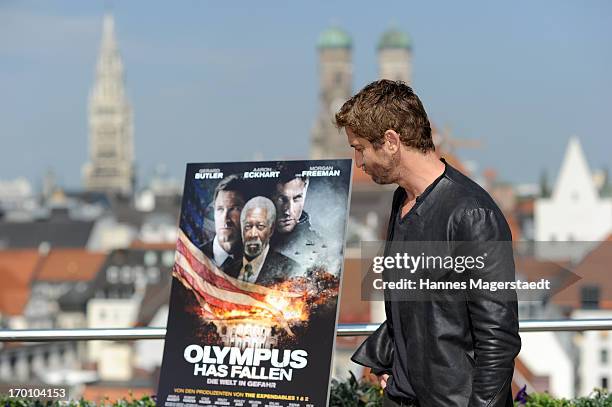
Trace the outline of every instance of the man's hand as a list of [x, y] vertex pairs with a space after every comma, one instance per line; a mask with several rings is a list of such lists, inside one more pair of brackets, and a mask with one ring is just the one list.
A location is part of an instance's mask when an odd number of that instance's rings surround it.
[[385, 389], [387, 384], [387, 380], [388, 380], [389, 376], [388, 374], [384, 374], [379, 376], [378, 377], [380, 381], [380, 384], [383, 389]]

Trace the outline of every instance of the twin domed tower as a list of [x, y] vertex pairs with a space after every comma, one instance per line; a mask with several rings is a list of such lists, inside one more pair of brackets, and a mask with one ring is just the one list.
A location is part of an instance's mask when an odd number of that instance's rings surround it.
[[[326, 30], [320, 35], [317, 45], [319, 56], [319, 113], [312, 132], [311, 155], [313, 159], [348, 157], [352, 155], [345, 138], [338, 134], [333, 122], [335, 114], [346, 100], [352, 96], [352, 39], [345, 31], [337, 27], [333, 27]], [[386, 79], [399, 80], [411, 85], [412, 45], [410, 38], [404, 33], [395, 28], [391, 28], [382, 35], [378, 44], [379, 79]]]

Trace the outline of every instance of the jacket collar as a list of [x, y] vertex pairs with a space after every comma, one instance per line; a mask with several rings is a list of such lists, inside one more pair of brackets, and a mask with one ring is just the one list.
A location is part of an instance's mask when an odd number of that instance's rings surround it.
[[[450, 178], [456, 170], [456, 169], [446, 162], [445, 158], [439, 158], [445, 165], [445, 169], [440, 178], [435, 181], [435, 185], [428, 187], [424, 192], [425, 195], [420, 202], [418, 197], [417, 200], [417, 206], [414, 210], [413, 214], [420, 217], [430, 208], [437, 199], [437, 197], [444, 188], [444, 184], [451, 182]], [[398, 187], [396, 191], [399, 196], [394, 204], [393, 209], [394, 216], [397, 216], [397, 213], [400, 209], [405, 197], [405, 192], [402, 187]]]

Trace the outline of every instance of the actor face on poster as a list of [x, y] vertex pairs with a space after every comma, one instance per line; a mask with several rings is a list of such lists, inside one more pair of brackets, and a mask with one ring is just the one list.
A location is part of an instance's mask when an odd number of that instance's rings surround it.
[[289, 258], [275, 251], [270, 249], [270, 239], [273, 234], [276, 221], [276, 212], [275, 207], [271, 200], [261, 195], [248, 201], [243, 209], [241, 216], [242, 232], [242, 238], [244, 242], [244, 256], [241, 270], [238, 276], [240, 280], [263, 285], [269, 285], [282, 282], [294, 274], [299, 265]]
[[214, 238], [202, 245], [201, 250], [207, 256], [222, 270], [231, 275], [236, 269], [242, 255], [242, 243], [240, 225], [240, 215], [245, 202], [243, 193], [239, 177], [235, 176], [229, 176], [221, 181], [215, 188], [213, 198], [213, 204], [215, 232]]
[[236, 253], [241, 247], [239, 222], [241, 210], [244, 204], [244, 200], [238, 191], [220, 191], [217, 196], [214, 203], [215, 213], [215, 224], [217, 240], [221, 248], [228, 254]]
[[276, 227], [279, 234], [287, 234], [293, 232], [302, 215], [305, 202], [308, 185], [308, 179], [297, 177], [283, 183], [282, 181], [277, 184], [274, 196], [278, 214]]
[[271, 244], [276, 250], [299, 263], [304, 273], [316, 267], [327, 263], [329, 254], [328, 246], [323, 238], [312, 226], [310, 216], [304, 209], [310, 180], [307, 176], [297, 176], [292, 174], [301, 174], [300, 170], [295, 168], [277, 182], [273, 191], [272, 196], [277, 211], [276, 232], [272, 239]]
[[275, 212], [274, 206], [270, 200], [264, 197], [255, 197], [248, 202], [243, 211], [241, 217], [242, 230], [244, 245], [244, 255], [247, 260], [251, 261], [269, 249], [269, 242], [274, 230]]

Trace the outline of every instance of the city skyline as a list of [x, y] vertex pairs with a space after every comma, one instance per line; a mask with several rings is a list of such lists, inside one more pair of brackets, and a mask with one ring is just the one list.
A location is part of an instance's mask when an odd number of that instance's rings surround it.
[[[186, 162], [297, 158], [308, 158], [311, 129], [317, 116], [318, 102], [316, 39], [329, 25], [341, 26], [353, 39], [353, 92], [377, 77], [376, 45], [381, 34], [392, 25], [407, 33], [414, 43], [414, 88], [423, 101], [433, 123], [439, 127], [450, 126], [456, 137], [482, 139], [483, 149], [459, 151], [459, 157], [476, 161], [481, 168], [494, 167], [502, 179], [514, 182], [537, 182], [544, 168], [554, 180], [570, 135], [579, 136], [592, 170], [612, 166], [609, 154], [612, 144], [605, 118], [609, 110], [611, 51], [604, 44], [612, 32], [612, 7], [605, 2], [589, 3], [588, 7], [571, 3], [517, 4], [493, 7], [483, 2], [467, 10], [449, 2], [439, 9], [423, 5], [413, 9], [396, 2], [389, 10], [347, 8], [348, 3], [285, 7], [262, 5], [255, 8], [188, 3], [174, 9], [163, 3], [147, 3], [147, 15], [142, 14], [143, 3], [113, 4], [117, 39], [126, 70], [126, 88], [134, 110], [134, 132], [137, 173], [141, 187], [158, 163], [165, 164], [171, 176], [182, 179]], [[0, 126], [6, 144], [0, 162], [2, 180], [25, 176], [35, 185], [39, 185], [47, 169], [53, 169], [62, 185], [72, 189], [83, 188], [80, 170], [87, 159], [87, 98], [93, 82], [105, 5], [57, 2], [53, 8], [43, 2], [19, 2], [0, 5], [1, 38], [0, 43], [0, 85], [5, 91], [0, 106], [6, 115]], [[34, 25], [44, 36], [26, 31]]]

